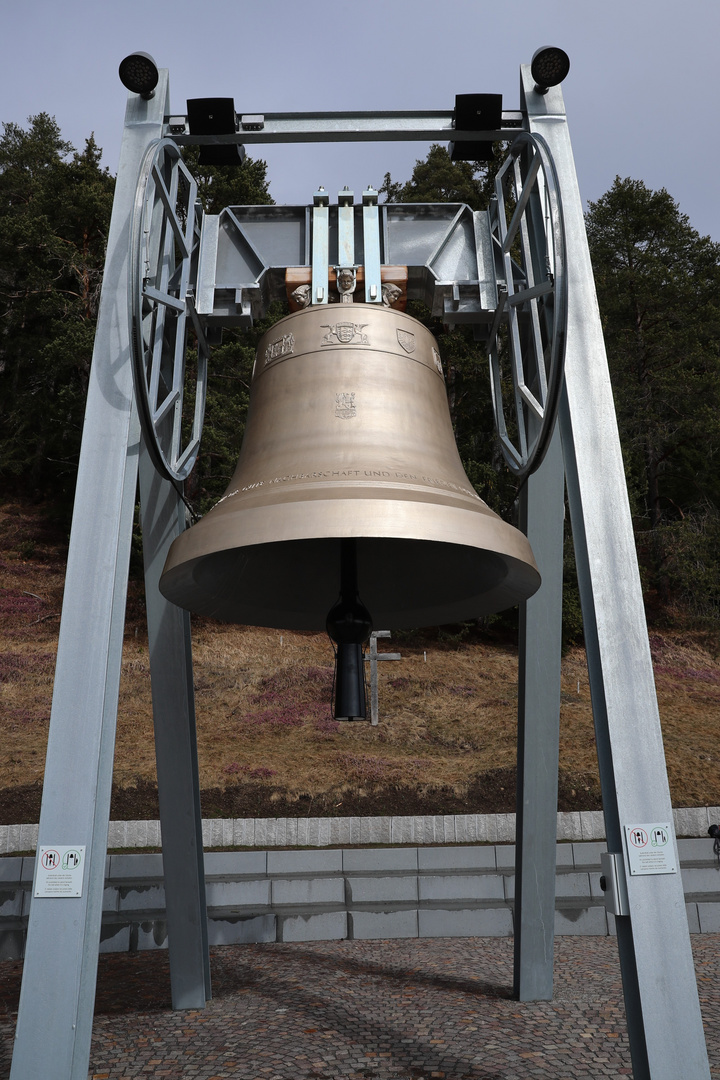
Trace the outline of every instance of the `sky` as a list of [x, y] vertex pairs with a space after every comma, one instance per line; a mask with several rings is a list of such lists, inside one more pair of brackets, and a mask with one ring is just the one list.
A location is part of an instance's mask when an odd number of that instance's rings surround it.
[[[138, 49], [151, 53], [160, 67], [169, 69], [172, 112], [185, 113], [187, 97], [233, 96], [238, 113], [452, 109], [456, 93], [502, 93], [505, 109], [519, 108], [519, 69], [541, 45], [560, 45], [570, 56], [571, 68], [563, 88], [581, 192], [585, 201], [598, 199], [618, 176], [642, 180], [650, 189], [666, 188], [698, 231], [720, 242], [720, 202], [718, 198], [717, 51], [720, 40], [719, 0], [519, 0], [365, 0], [361, 3], [303, 4], [286, 0], [206, 0], [202, 3], [125, 0], [112, 5], [103, 0], [28, 0], [7, 6], [2, 19], [4, 45], [0, 76], [0, 121], [25, 125], [29, 116], [45, 111], [55, 116], [63, 136], [80, 149], [92, 131], [103, 149], [103, 163], [116, 172], [127, 92], [116, 74], [122, 57]], [[267, 161], [271, 195], [280, 204], [308, 204], [321, 183], [334, 196], [345, 183], [358, 194], [369, 184], [378, 188], [388, 170], [397, 181], [409, 179], [415, 160], [425, 158], [429, 145], [421, 143], [336, 144], [253, 147], [250, 153]]]

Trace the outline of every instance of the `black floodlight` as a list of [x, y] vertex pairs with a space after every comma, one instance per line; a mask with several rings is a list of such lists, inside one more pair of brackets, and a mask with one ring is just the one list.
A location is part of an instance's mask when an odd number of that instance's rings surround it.
[[148, 100], [153, 97], [155, 88], [158, 82], [159, 74], [157, 65], [152, 56], [145, 52], [136, 52], [125, 57], [119, 66], [119, 76], [124, 86], [130, 91], [138, 94], [144, 99]]
[[570, 61], [567, 53], [559, 47], [545, 46], [537, 50], [532, 57], [531, 66], [531, 74], [535, 81], [535, 91], [544, 95], [550, 87], [557, 85], [565, 79], [569, 71]]
[[[233, 98], [205, 98], [187, 100], [189, 131], [191, 135], [210, 135], [233, 134], [237, 132], [237, 118]], [[245, 158], [245, 148], [237, 143], [224, 145], [204, 145], [200, 146], [199, 165], [214, 166], [240, 165]]]
[[[469, 131], [494, 131], [502, 127], [502, 94], [462, 94], [455, 97], [454, 126], [456, 130]], [[493, 141], [473, 141], [451, 142], [449, 148], [451, 160], [491, 161], [493, 156]]]

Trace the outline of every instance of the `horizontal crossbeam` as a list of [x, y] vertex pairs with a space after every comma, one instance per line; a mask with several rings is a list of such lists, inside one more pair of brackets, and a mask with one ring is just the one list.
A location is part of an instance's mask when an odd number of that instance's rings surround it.
[[218, 145], [314, 142], [411, 141], [432, 142], [436, 141], [473, 142], [509, 141], [514, 139], [522, 125], [522, 113], [518, 111], [503, 111], [501, 128], [485, 131], [462, 131], [454, 128], [454, 113], [450, 111], [405, 112], [388, 111], [384, 112], [330, 113], [271, 113], [254, 117], [245, 127], [240, 116], [239, 131], [230, 134], [191, 135], [185, 116], [165, 117], [165, 131], [177, 144]]

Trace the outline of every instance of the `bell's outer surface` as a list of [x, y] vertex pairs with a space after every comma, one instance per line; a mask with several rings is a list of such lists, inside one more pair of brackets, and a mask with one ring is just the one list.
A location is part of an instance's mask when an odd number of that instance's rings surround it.
[[492, 512], [474, 491], [464, 472], [454, 440], [439, 354], [434, 338], [416, 319], [379, 305], [342, 305], [308, 307], [281, 320], [261, 339], [254, 367], [246, 431], [236, 471], [225, 495], [202, 520], [177, 538], [170, 549], [160, 584], [161, 593], [179, 606], [226, 621], [289, 629], [321, 630], [339, 594], [341, 538], [357, 537], [358, 592], [377, 626], [404, 628], [455, 622], [511, 607], [534, 593], [541, 582], [527, 538]]

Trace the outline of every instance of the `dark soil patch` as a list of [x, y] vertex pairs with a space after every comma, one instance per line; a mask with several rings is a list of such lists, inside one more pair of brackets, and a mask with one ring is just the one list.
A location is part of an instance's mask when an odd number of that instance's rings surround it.
[[[448, 789], [421, 789], [404, 786], [390, 786], [361, 794], [327, 792], [311, 797], [290, 798], [284, 791], [267, 784], [240, 783], [222, 788], [210, 788], [201, 792], [202, 814], [208, 818], [249, 818], [437, 815], [479, 813], [510, 813], [515, 811], [515, 768], [490, 770], [475, 777], [466, 796], [462, 797]], [[135, 787], [113, 788], [110, 816], [112, 820], [155, 820], [159, 818], [157, 785], [142, 780]], [[28, 784], [0, 791], [0, 824], [17, 824], [38, 822], [42, 790], [41, 784]], [[596, 810], [602, 807], [597, 778], [590, 775], [560, 773], [558, 807], [562, 811]]]

